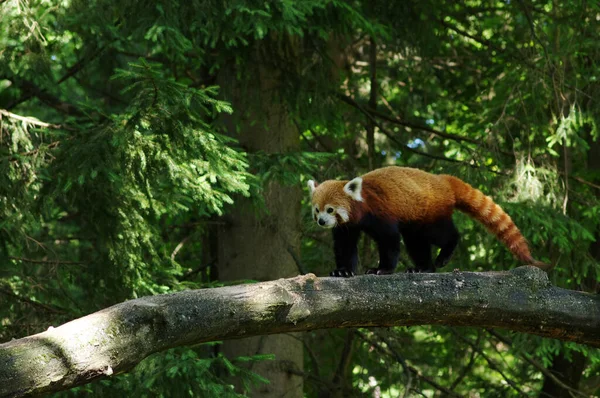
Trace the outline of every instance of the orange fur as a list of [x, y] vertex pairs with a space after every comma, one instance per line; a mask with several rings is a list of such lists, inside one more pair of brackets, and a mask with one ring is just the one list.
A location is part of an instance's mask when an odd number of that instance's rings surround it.
[[[480, 222], [504, 244], [520, 261], [546, 269], [550, 266], [534, 259], [531, 255], [527, 242], [508, 214], [489, 197], [458, 178], [448, 175], [437, 175], [413, 168], [391, 166], [374, 170], [362, 176], [362, 201], [355, 200], [343, 190], [348, 181], [327, 180], [318, 185], [312, 194], [312, 204], [322, 210], [326, 206], [347, 209], [350, 223], [358, 223], [365, 214], [371, 214], [381, 219], [391, 222], [428, 224], [444, 218], [450, 217], [456, 208]], [[338, 218], [338, 223], [344, 223]]]

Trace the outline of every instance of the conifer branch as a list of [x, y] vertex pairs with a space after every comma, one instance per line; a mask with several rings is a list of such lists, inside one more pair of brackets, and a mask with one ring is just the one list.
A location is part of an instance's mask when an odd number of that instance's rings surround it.
[[[399, 363], [406, 363], [406, 370], [411, 373], [418, 378], [422, 380], [436, 389], [444, 393], [449, 397], [459, 398], [460, 396], [452, 391], [448, 389], [436, 382], [431, 378], [425, 375], [418, 369], [411, 365], [408, 365], [402, 356], [394, 350], [388, 346], [388, 349], [395, 358]], [[366, 342], [370, 344], [379, 352], [384, 355], [389, 355], [389, 353], [383, 348], [379, 342], [375, 342], [370, 339], [363, 333], [357, 330], [356, 333]]]
[[55, 129], [59, 129], [63, 128], [61, 125], [53, 124], [40, 121], [32, 117], [21, 116], [8, 111], [4, 109], [0, 109], [0, 120], [4, 116], [8, 117], [8, 118], [20, 121], [26, 123], [27, 125], [31, 125], [39, 127], [50, 128]]
[[52, 264], [61, 265], [59, 264], [66, 265], [82, 265], [85, 263], [79, 262], [70, 261], [50, 260], [40, 260], [24, 258], [19, 257], [9, 256], [10, 259], [18, 261], [31, 263], [38, 264]]
[[453, 330], [452, 331], [453, 335], [468, 345], [480, 355], [488, 364], [490, 369], [495, 371], [505, 380], [507, 384], [517, 392], [521, 396], [527, 396], [524, 392], [514, 380], [506, 375], [500, 366], [482, 350], [474, 344], [467, 338], [463, 336], [459, 333]]
[[[534, 367], [539, 371], [545, 376], [553, 380], [555, 384], [568, 391], [576, 396], [584, 397], [588, 396], [581, 392], [571, 387], [566, 384], [553, 373], [527, 353], [525, 352], [519, 352], [519, 356]], [[493, 336], [504, 344], [508, 346], [512, 346], [512, 340], [502, 335], [493, 329], [487, 329], [488, 333]]]

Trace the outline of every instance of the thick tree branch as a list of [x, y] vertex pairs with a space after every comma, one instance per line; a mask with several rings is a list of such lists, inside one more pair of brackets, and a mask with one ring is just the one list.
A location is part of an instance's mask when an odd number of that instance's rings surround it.
[[429, 274], [398, 274], [391, 276], [366, 276], [350, 278], [318, 278], [311, 274], [294, 278], [253, 284], [190, 291], [142, 298], [119, 304], [42, 333], [0, 345], [0, 397], [59, 391], [100, 378], [127, 371], [152, 353], [173, 347], [225, 339], [324, 328], [416, 325], [429, 324], [462, 325], [505, 328], [600, 347], [600, 296], [558, 288], [551, 285], [545, 272], [533, 267], [521, 267], [508, 272], [480, 273], [460, 272]]
[[29, 298], [20, 296], [16, 294], [10, 289], [4, 286], [0, 286], [0, 294], [17, 300], [18, 301], [26, 303], [32, 306], [43, 310], [49, 312], [59, 314], [66, 314], [68, 311], [65, 309], [59, 307], [47, 305], [30, 299]]
[[[16, 106], [34, 97], [37, 97], [44, 102], [51, 106], [59, 106], [56, 109], [68, 114], [74, 113], [79, 115], [80, 111], [72, 106], [73, 105], [66, 104], [46, 92], [46, 90], [39, 88], [32, 83], [22, 80], [26, 92], [21, 97], [7, 105], [5, 109], [10, 110]], [[104, 46], [92, 50], [73, 65], [67, 69], [67, 72], [54, 84], [58, 85], [62, 83], [79, 72], [88, 64], [94, 60], [103, 52], [106, 47]], [[19, 85], [19, 80], [14, 82]]]
[[427, 132], [440, 137], [450, 139], [459, 142], [466, 142], [478, 145], [482, 145], [482, 143], [477, 140], [470, 138], [437, 130], [426, 125], [423, 125], [402, 120], [397, 117], [390, 116], [380, 112], [371, 107], [365, 108], [349, 96], [338, 93], [336, 93], [339, 99], [348, 104], [358, 109], [366, 115], [379, 118], [391, 123], [410, 128]]
[[21, 103], [26, 101], [34, 97], [36, 97], [45, 104], [61, 113], [70, 116], [83, 116], [86, 114], [75, 106], [62, 100], [56, 96], [41, 88], [32, 82], [24, 79], [14, 81], [15, 86], [24, 91], [24, 95], [10, 104], [7, 104], [6, 109], [10, 110]]
[[385, 135], [392, 141], [406, 150], [423, 156], [445, 161], [457, 163], [463, 163], [462, 161], [441, 156], [433, 155], [416, 150], [407, 145], [402, 143], [393, 136], [395, 135], [386, 130], [382, 125], [378, 123], [374, 116], [362, 106], [355, 101], [350, 97], [338, 93], [338, 97], [344, 102], [350, 105], [355, 107], [365, 115], [369, 121], [379, 128], [380, 131]]
[[[417, 150], [399, 141], [395, 136], [395, 134], [389, 131], [380, 124], [375, 118], [376, 112], [365, 108], [350, 97], [340, 94], [336, 94], [342, 101], [356, 108], [368, 118], [374, 125], [378, 127], [380, 132], [386, 136], [391, 141], [403, 148], [403, 149], [416, 154], [433, 159], [462, 164], [474, 168], [482, 167], [479, 164], [445, 157], [431, 154]], [[485, 170], [495, 174], [505, 175], [506, 174], [486, 167]], [[413, 125], [414, 128], [420, 129], [426, 131], [433, 132], [436, 131], [429, 128], [424, 128]], [[454, 136], [454, 139], [458, 141], [465, 141], [469, 140], [455, 138], [459, 136]], [[453, 135], [445, 133], [443, 134], [445, 135], [437, 134], [443, 136], [448, 137]], [[403, 123], [397, 122], [408, 127], [407, 123]], [[384, 119], [390, 121], [394, 119]]]

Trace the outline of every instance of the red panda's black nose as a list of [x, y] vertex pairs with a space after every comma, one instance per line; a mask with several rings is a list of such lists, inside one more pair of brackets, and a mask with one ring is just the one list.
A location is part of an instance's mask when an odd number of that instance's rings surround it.
[[318, 224], [322, 226], [326, 225], [325, 224], [325, 220], [324, 220], [320, 218], [318, 221]]

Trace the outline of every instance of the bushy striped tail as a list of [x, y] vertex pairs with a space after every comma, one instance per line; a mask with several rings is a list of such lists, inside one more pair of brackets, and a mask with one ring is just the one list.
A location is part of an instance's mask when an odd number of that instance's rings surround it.
[[503, 243], [515, 257], [525, 264], [532, 265], [548, 271], [552, 266], [536, 260], [532, 256], [527, 242], [523, 235], [507, 213], [488, 196], [458, 178], [451, 176], [447, 176], [454, 191], [457, 209], [467, 214], [481, 223]]

